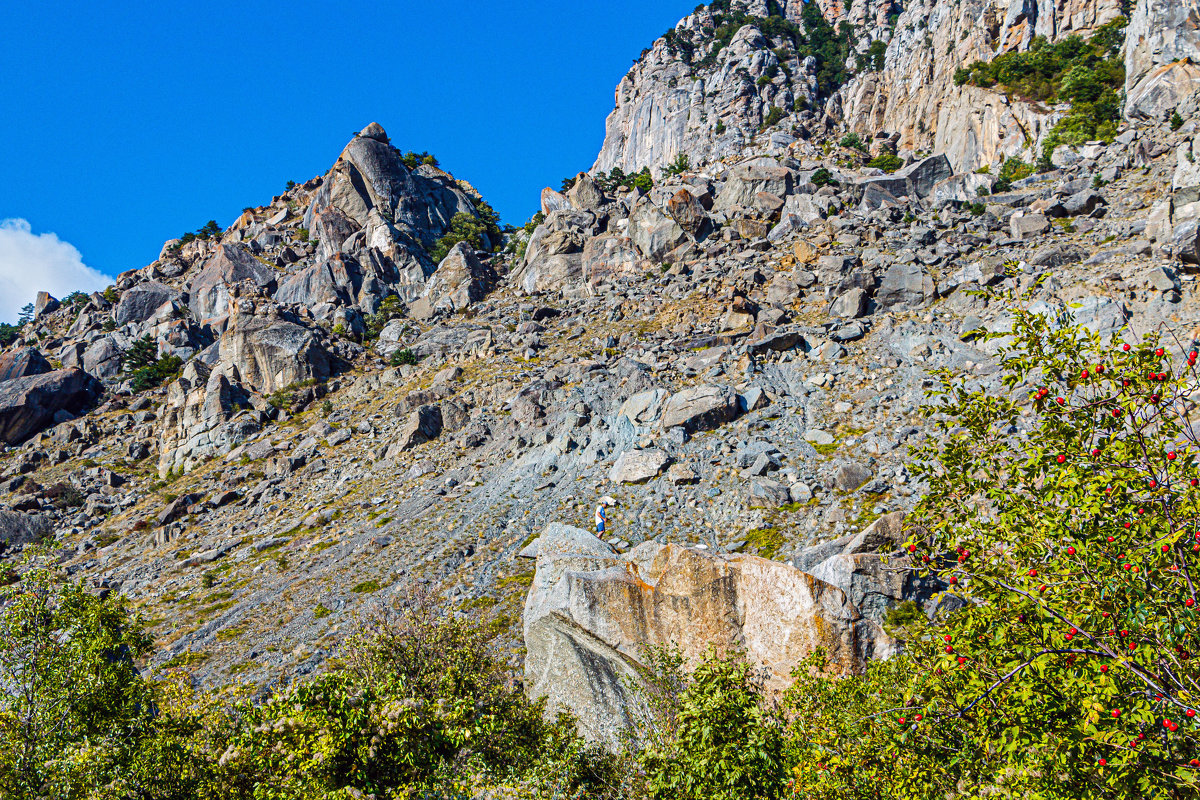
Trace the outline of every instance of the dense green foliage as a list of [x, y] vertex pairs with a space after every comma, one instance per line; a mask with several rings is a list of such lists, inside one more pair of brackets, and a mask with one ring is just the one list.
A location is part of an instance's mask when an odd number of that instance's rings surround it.
[[177, 356], [158, 357], [158, 343], [148, 334], [134, 341], [122, 354], [121, 358], [123, 371], [129, 374], [132, 389], [139, 392], [155, 388], [176, 375], [184, 362]]
[[141, 624], [115, 596], [102, 599], [73, 584], [56, 582], [47, 571], [33, 570], [4, 589], [0, 631], [0, 796], [17, 800], [344, 800], [359, 798], [471, 797], [479, 789], [505, 787], [509, 797], [608, 798], [621, 786], [620, 759], [585, 745], [568, 719], [545, 722], [541, 704], [528, 701], [492, 647], [495, 628], [436, 614], [427, 603], [418, 602], [405, 614], [381, 613], [363, 621], [326, 674], [304, 684], [283, 688], [266, 702], [222, 704], [215, 698], [195, 697], [172, 682], [148, 682], [134, 664], [152, 645]]
[[367, 316], [365, 320], [366, 331], [363, 337], [365, 341], [375, 340], [390, 321], [404, 316], [404, 309], [403, 304], [399, 297], [392, 293], [383, 298], [377, 311]]
[[467, 212], [458, 212], [452, 217], [449, 230], [433, 245], [429, 252], [430, 258], [436, 263], [440, 263], [455, 245], [461, 242], [466, 242], [477, 250], [483, 248], [484, 244], [483, 238], [487, 231], [485, 223], [475, 215]]
[[15, 325], [8, 323], [0, 323], [0, 346], [6, 347], [10, 345], [18, 339], [20, 335], [20, 326]]
[[407, 151], [401, 158], [402, 162], [410, 169], [415, 169], [422, 165], [426, 165], [434, 167], [440, 167], [440, 162], [436, 157], [426, 151], [418, 153], [411, 151]]
[[608, 174], [600, 173], [594, 177], [601, 190], [607, 193], [611, 193], [621, 190], [628, 191], [636, 188], [643, 192], [648, 192], [654, 187], [654, 181], [649, 169], [645, 167], [637, 173], [627, 174], [619, 167], [614, 167]]
[[783, 756], [784, 739], [781, 718], [768, 704], [746, 661], [737, 653], [722, 658], [711, 652], [690, 675], [681, 672], [682, 660], [675, 653], [655, 653], [651, 659], [658, 669], [658, 687], [668, 693], [651, 706], [657, 713], [645, 732], [647, 741], [638, 761], [645, 774], [647, 796], [659, 800], [738, 800], [757, 797], [777, 797], [786, 779], [787, 769]]
[[1172, 131], [1177, 131], [1185, 123], [1178, 110], [1174, 110], [1169, 120], [1169, 124]]
[[[719, 54], [742, 28], [751, 24], [770, 40], [787, 44], [799, 61], [813, 55], [817, 62], [817, 89], [821, 96], [829, 96], [851, 76], [844, 65], [852, 52], [853, 27], [843, 22], [836, 31], [826, 20], [815, 4], [805, 3], [802, 12], [802, 26], [786, 19], [777, 3], [768, 3], [768, 17], [759, 17], [732, 8], [731, 0], [715, 0], [708, 6], [714, 17], [714, 27], [706, 33], [703, 41], [692, 41], [687, 34], [671, 29], [664, 36], [668, 49], [688, 64], [698, 68], [707, 68], [716, 65]], [[694, 60], [695, 52], [705, 45], [711, 45], [707, 53], [699, 60]], [[769, 81], [776, 73], [766, 76]]]
[[1017, 158], [1009, 157], [1002, 165], [996, 181], [992, 187], [992, 191], [997, 193], [1010, 191], [1013, 181], [1024, 179], [1033, 174], [1034, 170], [1033, 166]]
[[696, 799], [935, 800], [998, 797], [1061, 800], [1200, 797], [1200, 623], [1195, 572], [1200, 563], [1200, 444], [1189, 417], [1200, 380], [1196, 356], [1155, 337], [1127, 345], [1018, 311], [1007, 334], [983, 333], [999, 350], [1003, 390], [985, 390], [950, 372], [939, 373], [924, 412], [932, 434], [913, 450], [910, 469], [925, 492], [911, 520], [905, 548], [886, 568], [938, 578], [952, 595], [930, 619], [912, 602], [891, 609], [884, 627], [904, 645], [901, 656], [870, 663], [862, 676], [834, 677], [820, 651], [803, 663], [783, 697], [769, 697], [739, 653], [708, 653], [689, 673], [671, 650], [646, 653], [649, 714], [638, 730], [642, 747], [611, 756], [585, 746], [568, 720], [545, 721], [542, 704], [528, 701], [490, 644], [495, 628], [437, 612], [418, 601], [406, 613], [365, 619], [325, 674], [255, 705], [191, 698], [144, 679], [132, 666], [150, 642], [116, 596], [102, 600], [36, 569], [5, 588], [0, 606], [0, 797], [32, 798], [251, 800], [492, 797]]
[[672, 163], [662, 169], [662, 173], [664, 178], [683, 174], [691, 168], [690, 159], [686, 153], [679, 153]]
[[866, 152], [866, 146], [858, 135], [859, 134], [851, 132], [843, 136], [839, 142], [840, 146], [845, 148], [854, 149]]
[[837, 185], [838, 181], [833, 176], [831, 172], [826, 167], [819, 167], [813, 174], [810, 180], [811, 183], [819, 188], [829, 185]]
[[194, 240], [208, 240], [220, 237], [222, 231], [218, 223], [214, 220], [209, 220], [206, 224], [194, 232], [188, 232], [179, 237], [179, 241], [173, 247], [177, 249], [189, 243]]
[[419, 359], [415, 352], [409, 348], [403, 348], [393, 352], [388, 360], [391, 366], [416, 365]]
[[883, 153], [868, 162], [867, 166], [870, 167], [880, 169], [886, 173], [893, 173], [904, 166], [903, 160], [894, 154], [890, 153]]
[[1086, 41], [1078, 36], [1071, 36], [1051, 45], [1042, 37], [1035, 38], [1027, 51], [1005, 53], [988, 62], [977, 61], [956, 71], [954, 78], [956, 85], [970, 84], [987, 88], [996, 87], [1013, 96], [1030, 101], [1071, 103], [1071, 112], [1059, 122], [1044, 143], [1042, 166], [1047, 169], [1050, 152], [1060, 144], [1076, 145], [1092, 139], [1111, 140], [1115, 135], [1121, 109], [1121, 97], [1125, 76], [1123, 57], [1121, 53], [1127, 19], [1119, 17], [1097, 29], [1096, 33]]

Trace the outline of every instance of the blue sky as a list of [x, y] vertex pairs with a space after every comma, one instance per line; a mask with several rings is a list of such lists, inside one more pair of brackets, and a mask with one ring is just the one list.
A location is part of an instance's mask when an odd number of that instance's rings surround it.
[[[164, 240], [198, 227], [211, 217], [226, 226], [247, 206], [264, 204], [291, 179], [301, 181], [326, 171], [354, 131], [378, 120], [400, 149], [429, 150], [450, 170], [476, 186], [509, 223], [520, 224], [537, 209], [539, 189], [591, 165], [600, 145], [615, 86], [642, 50], [695, 6], [695, 0], [609, 0], [603, 3], [497, 2], [416, 3], [160, 3], [9, 3], [0, 30], [0, 151], [0, 220], [27, 220], [29, 227], [11, 221], [0, 234], [39, 236], [50, 250], [66, 242], [78, 249], [78, 261], [111, 275], [152, 262]], [[0, 282], [30, 268], [20, 247], [5, 249], [0, 235]]]

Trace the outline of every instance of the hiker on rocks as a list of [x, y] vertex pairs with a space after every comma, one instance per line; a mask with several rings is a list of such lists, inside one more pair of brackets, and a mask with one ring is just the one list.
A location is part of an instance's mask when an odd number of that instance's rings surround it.
[[615, 505], [615, 499], [607, 496], [600, 499], [596, 507], [594, 520], [596, 528], [596, 536], [604, 540], [607, 519], [606, 514], [606, 508], [611, 505]]

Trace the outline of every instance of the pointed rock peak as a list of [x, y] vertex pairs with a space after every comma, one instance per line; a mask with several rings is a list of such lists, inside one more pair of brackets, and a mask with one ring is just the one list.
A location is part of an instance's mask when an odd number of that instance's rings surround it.
[[378, 122], [372, 122], [359, 133], [360, 137], [372, 139], [386, 143], [390, 141], [384, 129]]

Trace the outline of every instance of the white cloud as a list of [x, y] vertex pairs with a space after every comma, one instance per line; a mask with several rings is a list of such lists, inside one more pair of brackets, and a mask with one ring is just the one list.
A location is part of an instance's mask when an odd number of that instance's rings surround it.
[[15, 322], [23, 306], [34, 301], [38, 291], [46, 290], [59, 299], [75, 290], [87, 292], [101, 290], [112, 283], [110, 278], [83, 263], [80, 252], [71, 244], [61, 240], [53, 233], [34, 234], [28, 221], [21, 219], [0, 219], [0, 322]]

